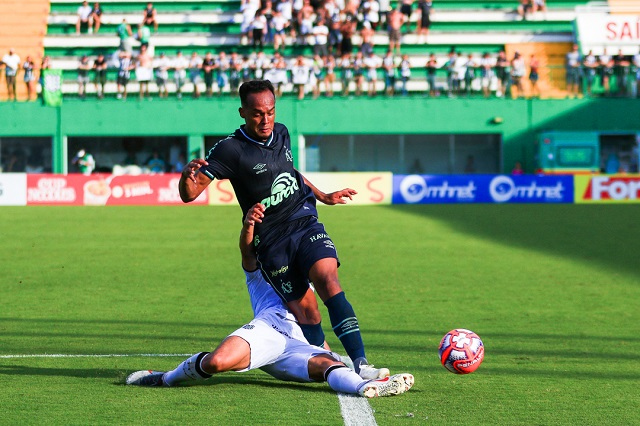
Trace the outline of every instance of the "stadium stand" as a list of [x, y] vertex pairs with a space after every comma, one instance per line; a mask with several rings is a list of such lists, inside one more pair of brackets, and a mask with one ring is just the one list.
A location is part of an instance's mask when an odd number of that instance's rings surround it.
[[[563, 70], [564, 56], [573, 41], [573, 23], [576, 6], [585, 4], [585, 0], [569, 0], [549, 2], [547, 11], [538, 13], [523, 21], [516, 11], [517, 2], [512, 0], [439, 0], [434, 2], [431, 30], [426, 40], [413, 33], [402, 36], [402, 53], [408, 54], [414, 71], [409, 86], [409, 91], [426, 91], [426, 78], [422, 69], [429, 53], [435, 53], [440, 67], [446, 61], [448, 53], [452, 48], [466, 56], [470, 53], [479, 58], [485, 51], [494, 55], [504, 49], [510, 59], [517, 50], [526, 57], [535, 52], [541, 64], [540, 87], [546, 94], [563, 96]], [[151, 36], [151, 51], [164, 52], [171, 58], [180, 49], [186, 56], [195, 51], [202, 54], [209, 50], [215, 55], [221, 51], [236, 51], [241, 55], [250, 55], [253, 47], [241, 43], [240, 26], [242, 19], [239, 0], [159, 0], [152, 2], [158, 13], [159, 32]], [[87, 55], [92, 59], [101, 52], [111, 56], [120, 44], [114, 28], [124, 19], [134, 28], [142, 19], [142, 11], [148, 2], [133, 0], [108, 0], [99, 2], [104, 10], [101, 29], [97, 34], [75, 34], [76, 12], [80, 2], [76, 0], [50, 0], [30, 0], [23, 2], [8, 0], [15, 3], [28, 3], [28, 10], [38, 5], [40, 12], [45, 10], [46, 34], [43, 40], [32, 42], [44, 47], [44, 54], [51, 57], [52, 67], [63, 69], [65, 83], [62, 90], [68, 94], [77, 93], [77, 65], [80, 56]], [[373, 37], [374, 52], [381, 57], [389, 47], [387, 32], [378, 30]], [[300, 54], [310, 57], [313, 51], [312, 46], [291, 44], [283, 52], [288, 58]], [[115, 68], [108, 72], [107, 94], [115, 92]], [[438, 85], [445, 84], [444, 70], [438, 70]], [[266, 45], [265, 52], [269, 57], [273, 52], [272, 47]], [[361, 38], [354, 36], [354, 46], [359, 46]], [[130, 90], [137, 90], [134, 78]], [[414, 12], [411, 21], [416, 21], [418, 14]]]

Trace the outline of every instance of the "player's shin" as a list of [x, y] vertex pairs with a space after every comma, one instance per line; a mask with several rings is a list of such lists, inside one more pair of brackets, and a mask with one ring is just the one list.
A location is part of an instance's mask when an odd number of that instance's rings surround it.
[[194, 355], [184, 361], [173, 370], [164, 374], [164, 382], [169, 386], [174, 386], [195, 384], [211, 377], [211, 375], [204, 372], [201, 368], [200, 364], [202, 360], [209, 352], [201, 352]]
[[299, 324], [305, 337], [309, 343], [316, 346], [323, 347], [325, 339], [325, 336], [320, 323], [316, 324]]
[[358, 389], [365, 381], [361, 377], [352, 370], [344, 366], [334, 365], [327, 369], [324, 374], [325, 379], [331, 388], [336, 391], [339, 392], [351, 394], [358, 394]]
[[357, 372], [359, 367], [354, 362], [359, 358], [365, 359], [365, 351], [356, 316], [351, 304], [346, 299], [344, 292], [340, 292], [332, 297], [325, 301], [325, 306], [327, 307], [334, 332], [341, 342], [347, 353], [356, 367]]

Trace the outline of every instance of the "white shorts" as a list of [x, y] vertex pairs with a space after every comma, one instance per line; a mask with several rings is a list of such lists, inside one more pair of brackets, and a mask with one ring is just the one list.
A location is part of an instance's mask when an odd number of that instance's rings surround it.
[[288, 319], [279, 312], [270, 311], [268, 315], [262, 315], [229, 335], [238, 336], [249, 343], [251, 350], [250, 364], [248, 368], [239, 371], [247, 371], [259, 368], [276, 378], [282, 380], [302, 382], [310, 382], [308, 371], [308, 360], [317, 355], [326, 354], [340, 362], [340, 357], [334, 353], [307, 343], [298, 324]]
[[151, 80], [153, 75], [153, 69], [149, 67], [137, 67], [135, 71], [136, 73], [136, 77], [139, 82], [147, 82]]

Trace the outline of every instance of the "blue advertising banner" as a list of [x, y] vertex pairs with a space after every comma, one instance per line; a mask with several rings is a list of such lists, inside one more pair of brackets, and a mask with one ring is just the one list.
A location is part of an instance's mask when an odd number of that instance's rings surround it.
[[448, 203], [573, 203], [574, 183], [573, 176], [502, 175], [394, 175], [392, 204], [413, 204], [418, 203], [425, 204]]

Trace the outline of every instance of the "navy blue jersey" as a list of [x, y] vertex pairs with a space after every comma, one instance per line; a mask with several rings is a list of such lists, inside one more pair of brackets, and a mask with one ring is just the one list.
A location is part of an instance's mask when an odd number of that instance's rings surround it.
[[209, 151], [206, 159], [209, 164], [200, 168], [200, 171], [212, 179], [229, 179], [233, 187], [243, 213], [243, 218], [254, 204], [260, 202], [266, 206], [265, 215], [262, 224], [257, 224], [255, 232], [263, 242], [275, 228], [290, 221], [307, 216], [317, 216], [316, 201], [312, 191], [304, 182], [301, 174], [294, 168], [289, 133], [286, 127], [276, 122], [270, 139], [263, 143], [254, 140], [246, 134], [243, 125], [227, 138], [220, 141]]

